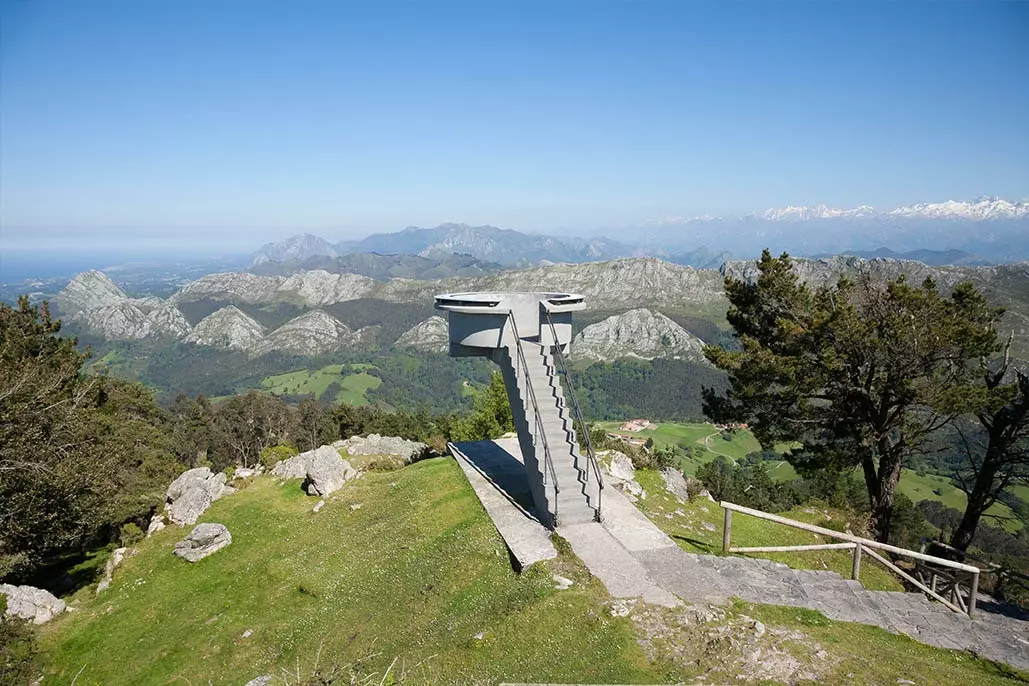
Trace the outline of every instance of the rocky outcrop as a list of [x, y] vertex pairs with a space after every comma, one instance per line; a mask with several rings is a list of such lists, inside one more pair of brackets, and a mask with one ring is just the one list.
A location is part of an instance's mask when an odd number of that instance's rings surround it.
[[228, 272], [206, 275], [188, 284], [168, 299], [169, 303], [175, 305], [186, 302], [210, 299], [229, 302], [258, 303], [269, 303], [275, 300], [276, 290], [284, 280], [282, 277], [260, 276], [245, 272]]
[[608, 480], [612, 486], [625, 494], [632, 502], [640, 498], [646, 498], [646, 494], [643, 488], [635, 479], [635, 470], [630, 457], [618, 451], [610, 450], [597, 453], [598, 461], [602, 469], [608, 477]]
[[103, 579], [99, 582], [96, 589], [96, 593], [99, 594], [107, 589], [113, 581], [113, 574], [115, 569], [120, 565], [128, 551], [127, 547], [121, 547], [114, 550], [105, 564]]
[[337, 450], [330, 446], [323, 446], [310, 452], [306, 465], [306, 477], [304, 485], [306, 491], [309, 495], [326, 496], [340, 489], [346, 481], [356, 476], [356, 472], [347, 461], [343, 460]]
[[210, 506], [214, 501], [234, 491], [231, 487], [226, 486], [226, 475], [222, 473], [213, 474], [210, 469], [205, 467], [187, 470], [169, 485], [166, 495], [167, 500], [166, 511], [171, 522], [181, 525], [194, 524], [197, 520]]
[[190, 334], [185, 338], [186, 342], [202, 345], [243, 350], [251, 350], [264, 336], [263, 326], [233, 305], [220, 309], [201, 320]]
[[152, 325], [143, 309], [130, 300], [126, 299], [117, 303], [99, 306], [79, 313], [73, 320], [80, 323], [109, 339], [120, 340], [142, 339], [152, 336]]
[[152, 335], [179, 338], [187, 336], [193, 329], [183, 314], [175, 306], [162, 304], [147, 314], [147, 318], [150, 325]]
[[660, 470], [660, 474], [665, 484], [665, 489], [679, 500], [685, 502], [689, 500], [689, 496], [687, 483], [683, 475], [678, 469], [670, 468], [665, 468]]
[[62, 313], [73, 314], [116, 304], [128, 299], [126, 293], [119, 287], [104, 273], [96, 270], [91, 270], [76, 275], [56, 297], [55, 302]]
[[407, 348], [433, 352], [447, 352], [449, 348], [449, 331], [447, 322], [443, 317], [433, 316], [411, 328], [399, 337], [395, 344], [396, 348]]
[[424, 443], [412, 441], [397, 437], [389, 437], [371, 434], [366, 437], [356, 436], [333, 443], [333, 447], [342, 453], [354, 456], [374, 455], [395, 456], [400, 457], [404, 464], [408, 464], [426, 457], [429, 452], [428, 446]]
[[336, 491], [343, 486], [345, 482], [357, 476], [357, 471], [340, 456], [340, 452], [334, 446], [322, 446], [317, 449], [305, 452], [276, 464], [271, 471], [272, 475], [288, 479], [295, 478], [304, 478], [302, 487], [308, 495], [324, 496]]
[[344, 273], [338, 274], [319, 269], [299, 272], [287, 278], [277, 289], [280, 296], [284, 296], [294, 301], [299, 301], [309, 307], [320, 307], [336, 303], [344, 302], [364, 297], [370, 294], [376, 286], [376, 282], [372, 279], [354, 274]]
[[26, 585], [18, 586], [7, 584], [0, 584], [0, 595], [6, 596], [6, 616], [31, 620], [35, 625], [43, 624], [67, 609], [67, 603], [45, 590]]
[[680, 359], [707, 364], [703, 354], [703, 342], [664, 315], [645, 309], [635, 309], [621, 315], [613, 316], [583, 329], [575, 338], [572, 344], [571, 353], [574, 358], [607, 361], [611, 361], [623, 357], [635, 357], [645, 359], [663, 358]]
[[358, 338], [346, 325], [323, 311], [315, 310], [306, 313], [284, 324], [253, 346], [252, 351], [256, 356], [278, 350], [313, 356], [331, 352], [355, 342]]
[[176, 543], [174, 547], [174, 554], [179, 557], [189, 562], [194, 563], [230, 545], [232, 541], [231, 534], [223, 524], [213, 523], [204, 523], [196, 526], [186, 538]]

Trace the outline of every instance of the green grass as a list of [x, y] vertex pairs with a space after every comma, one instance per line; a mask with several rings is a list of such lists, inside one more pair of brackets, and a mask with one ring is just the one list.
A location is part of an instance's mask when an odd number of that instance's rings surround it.
[[668, 667], [649, 663], [637, 645], [630, 620], [612, 617], [602, 606], [607, 593], [572, 560], [554, 561], [578, 582], [568, 591], [555, 591], [548, 569], [538, 565], [520, 576], [512, 571], [506, 549], [454, 461], [434, 458], [394, 472], [370, 473], [344, 487], [317, 515], [296, 481], [282, 485], [262, 477], [244, 491], [216, 502], [201, 520], [224, 523], [234, 536], [231, 546], [192, 566], [170, 552], [184, 530], [172, 526], [147, 541], [117, 571], [113, 587], [97, 598], [88, 587], [75, 596], [76, 610], [43, 627], [41, 639], [48, 682], [85, 684], [242, 683], [261, 674], [312, 673], [317, 655], [320, 667], [359, 665], [362, 674], [382, 673], [394, 659], [430, 682], [462, 683], [507, 680], [622, 683], [663, 681]]
[[[665, 490], [660, 474], [651, 470], [638, 470], [637, 479], [649, 496], [636, 503], [649, 518], [684, 549], [693, 553], [720, 554], [723, 528], [723, 510], [717, 504], [698, 497], [687, 503], [680, 503]], [[731, 544], [739, 547], [801, 545], [838, 542], [808, 532], [740, 514], [733, 513]], [[850, 551], [830, 551], [787, 553], [764, 553], [747, 555], [775, 560], [797, 569], [827, 570], [836, 572], [845, 578], [850, 578], [852, 555]], [[839, 512], [825, 507], [809, 507], [803, 506], [781, 514], [792, 519], [836, 530], [843, 530], [845, 521]], [[903, 586], [892, 573], [870, 561], [863, 563], [860, 581], [869, 590], [903, 590]]]
[[[373, 365], [361, 364], [341, 365], [337, 364], [326, 366], [316, 370], [298, 370], [265, 378], [261, 383], [263, 389], [278, 395], [306, 395], [311, 394], [320, 399], [359, 405], [367, 404], [366, 391], [381, 386], [381, 379], [366, 372], [375, 369]], [[334, 382], [339, 382], [343, 388], [333, 398], [324, 398], [327, 389]], [[351, 371], [355, 373], [343, 374]]]
[[[914, 471], [904, 469], [897, 489], [916, 503], [923, 500], [934, 500], [964, 513], [967, 501], [966, 495], [947, 478], [939, 475], [929, 474], [920, 475]], [[995, 522], [1011, 533], [1017, 532], [1024, 525], [1006, 504], [996, 503], [987, 510], [987, 515], [996, 515], [1000, 520], [984, 520], [991, 523]]]

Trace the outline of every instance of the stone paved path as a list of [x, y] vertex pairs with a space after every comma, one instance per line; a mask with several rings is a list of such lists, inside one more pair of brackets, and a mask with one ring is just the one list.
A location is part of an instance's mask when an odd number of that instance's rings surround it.
[[[970, 650], [984, 657], [1029, 671], [1029, 612], [980, 600], [975, 620], [956, 613], [918, 593], [869, 591], [856, 582], [829, 571], [797, 570], [767, 559], [693, 554], [684, 551], [619, 492], [610, 487], [604, 490], [604, 523], [578, 524], [558, 529], [594, 575], [603, 582], [611, 595], [617, 598], [642, 597], [646, 601], [673, 606], [677, 598], [689, 604], [724, 604], [734, 597], [757, 603], [807, 608], [820, 611], [831, 619], [878, 626], [888, 631], [906, 634], [917, 641], [938, 647]], [[517, 451], [498, 441], [498, 446], [513, 457]], [[506, 490], [502, 478], [496, 478], [491, 487]], [[497, 523], [507, 529], [513, 524], [509, 520]]]

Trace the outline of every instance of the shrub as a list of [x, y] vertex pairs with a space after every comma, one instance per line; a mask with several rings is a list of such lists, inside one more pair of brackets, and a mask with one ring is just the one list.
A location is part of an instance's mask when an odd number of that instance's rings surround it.
[[286, 444], [262, 448], [259, 454], [260, 463], [267, 469], [271, 469], [280, 461], [288, 459], [300, 453], [299, 450], [292, 445]]
[[140, 527], [132, 521], [123, 525], [120, 530], [120, 541], [122, 547], [129, 547], [144, 539], [144, 533]]

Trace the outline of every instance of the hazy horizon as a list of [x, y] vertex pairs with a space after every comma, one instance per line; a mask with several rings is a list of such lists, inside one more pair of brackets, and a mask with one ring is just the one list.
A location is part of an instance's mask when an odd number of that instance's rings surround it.
[[1029, 3], [992, 3], [541, 3], [350, 4], [313, 1], [302, 8], [275, 3], [151, 3], [62, 1], [0, 4], [0, 237], [4, 246], [136, 245], [148, 249], [253, 245], [308, 231], [336, 242], [370, 233], [455, 222], [558, 235], [613, 232], [669, 217], [750, 213], [790, 205], [889, 207], [993, 195], [1017, 202], [1029, 196], [1029, 91], [1011, 85], [1029, 82]]

